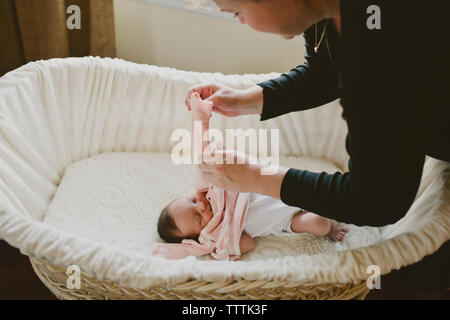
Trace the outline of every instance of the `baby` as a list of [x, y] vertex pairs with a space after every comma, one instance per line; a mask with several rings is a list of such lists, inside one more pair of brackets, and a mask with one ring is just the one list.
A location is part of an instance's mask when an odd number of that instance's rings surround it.
[[[217, 189], [207, 183], [196, 168], [196, 194], [189, 197], [178, 198], [167, 205], [162, 211], [159, 218], [157, 229], [160, 237], [167, 242], [172, 244], [183, 243], [182, 245], [157, 245], [153, 253], [174, 257], [182, 257], [189, 253], [195, 255], [212, 252], [212, 242], [216, 242], [218, 250], [213, 253], [215, 258], [228, 258], [230, 251], [232, 256], [238, 257], [252, 250], [255, 246], [254, 238], [271, 234], [278, 235], [297, 233], [311, 233], [321, 237], [327, 235], [332, 241], [341, 241], [349, 230], [345, 228], [336, 227], [328, 220], [316, 214], [294, 207], [288, 206], [278, 199], [263, 195], [252, 193], [238, 193]], [[197, 93], [193, 93], [191, 97], [191, 105], [193, 113], [193, 120], [201, 122], [203, 132], [208, 132], [212, 106], [210, 102], [201, 99]], [[208, 138], [202, 140], [199, 147], [193, 150], [204, 150], [210, 143]]]
[[[240, 242], [241, 256], [255, 248], [254, 238], [271, 234], [280, 236], [285, 234], [302, 233], [310, 233], [320, 236], [327, 236], [334, 241], [342, 241], [349, 229], [335, 226], [329, 220], [311, 212], [288, 206], [278, 199], [263, 195], [251, 193], [248, 207], [247, 216]], [[206, 197], [206, 192], [199, 192], [193, 196], [175, 199], [162, 210], [158, 222], [157, 230], [162, 239], [170, 243], [179, 243], [184, 239], [192, 239], [197, 240], [202, 229], [206, 226], [213, 216], [213, 212], [210, 203]]]

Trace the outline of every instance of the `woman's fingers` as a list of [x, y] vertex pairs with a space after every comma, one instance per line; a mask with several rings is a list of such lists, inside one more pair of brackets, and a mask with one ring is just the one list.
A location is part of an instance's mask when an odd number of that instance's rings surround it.
[[[191, 111], [190, 102], [190, 96], [191, 96], [193, 92], [197, 92], [200, 96], [202, 100], [209, 100], [214, 105], [218, 106], [222, 104], [220, 94], [216, 96], [216, 92], [218, 92], [224, 86], [213, 83], [208, 83], [210, 84], [202, 84], [193, 86], [189, 88], [185, 99], [185, 104], [189, 111], [190, 109]], [[218, 110], [213, 110], [216, 111]]]
[[221, 84], [211, 83], [207, 84], [202, 84], [193, 86], [189, 88], [185, 100], [186, 107], [191, 111], [190, 98], [193, 92], [197, 92], [200, 96], [202, 100], [207, 100], [212, 102], [213, 106], [212, 112], [213, 111], [228, 117], [234, 117], [246, 114], [256, 114], [252, 109], [252, 105], [247, 101], [252, 100], [250, 94], [245, 90], [239, 90], [231, 88]]

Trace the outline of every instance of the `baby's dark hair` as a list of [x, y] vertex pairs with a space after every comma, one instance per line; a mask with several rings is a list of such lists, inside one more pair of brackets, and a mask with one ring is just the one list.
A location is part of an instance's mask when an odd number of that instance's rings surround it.
[[170, 214], [168, 207], [170, 204], [163, 208], [159, 217], [157, 227], [157, 231], [160, 237], [165, 241], [169, 243], [181, 243], [183, 239], [189, 239], [198, 240], [198, 235], [183, 237], [177, 236], [176, 233], [179, 230], [175, 223], [175, 222]]

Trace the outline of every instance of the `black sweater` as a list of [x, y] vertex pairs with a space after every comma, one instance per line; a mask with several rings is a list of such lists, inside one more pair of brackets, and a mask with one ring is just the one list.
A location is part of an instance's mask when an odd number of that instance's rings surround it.
[[[285, 175], [280, 192], [281, 200], [288, 205], [300, 207], [323, 216], [345, 222], [360, 225], [380, 226], [393, 223], [405, 215], [415, 198], [421, 178], [425, 155], [450, 162], [450, 87], [446, 81], [450, 76], [450, 27], [444, 9], [445, 1], [418, 2], [418, 4], [402, 0], [391, 1], [340, 0], [342, 33], [340, 37], [330, 20], [318, 53], [314, 53], [315, 35], [315, 26], [310, 27], [304, 34], [306, 48], [305, 63], [278, 77], [258, 84], [263, 88], [264, 101], [261, 121], [287, 113], [314, 108], [339, 98], [343, 109], [342, 115], [348, 126], [346, 148], [349, 155], [349, 173], [318, 173], [292, 168]], [[367, 7], [376, 3], [381, 9], [381, 30], [370, 30], [366, 27]], [[320, 39], [326, 20], [318, 22], [317, 38]]]

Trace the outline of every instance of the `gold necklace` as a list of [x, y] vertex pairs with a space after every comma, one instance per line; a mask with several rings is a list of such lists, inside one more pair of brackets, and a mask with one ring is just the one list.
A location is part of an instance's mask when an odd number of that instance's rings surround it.
[[329, 19], [327, 19], [325, 26], [320, 39], [318, 44], [317, 41], [317, 22], [315, 25], [315, 44], [314, 51], [317, 53], [321, 43], [324, 37], [329, 21]]

